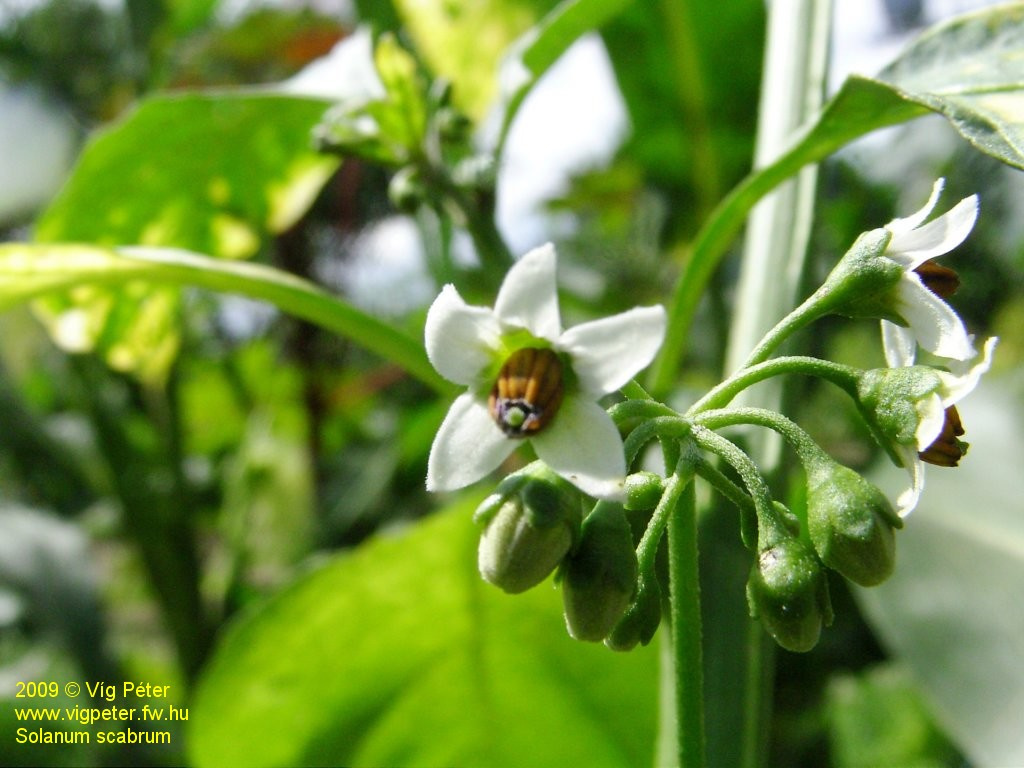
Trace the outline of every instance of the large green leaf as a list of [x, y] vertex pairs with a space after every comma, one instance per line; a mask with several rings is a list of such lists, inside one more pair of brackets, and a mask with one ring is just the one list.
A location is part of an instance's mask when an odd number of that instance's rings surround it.
[[1015, 167], [1024, 168], [1024, 34], [1024, 5], [1017, 3], [982, 10], [939, 25], [912, 44], [875, 79], [851, 76], [824, 108], [819, 118], [794, 140], [792, 147], [774, 163], [752, 173], [719, 204], [695, 239], [689, 259], [679, 279], [672, 302], [666, 340], [651, 373], [651, 387], [660, 393], [670, 387], [684, 354], [690, 326], [710, 277], [757, 200], [809, 163], [818, 162], [856, 138], [874, 130], [933, 112], [943, 115], [973, 146]]
[[[325, 110], [327, 102], [254, 91], [167, 94], [149, 99], [120, 122], [99, 134], [84, 151], [69, 183], [37, 223], [36, 238], [43, 242], [73, 241], [106, 245], [135, 244], [178, 247], [232, 259], [253, 257], [266, 236], [287, 229], [305, 212], [337, 164], [337, 159], [315, 154], [310, 144], [310, 132]], [[58, 333], [54, 338], [76, 352], [95, 348], [114, 367], [157, 382], [162, 378], [178, 347], [177, 292], [166, 288], [145, 289], [129, 286], [111, 290], [86, 290], [49, 298], [40, 308], [49, 328], [61, 328], [68, 315], [89, 315], [89, 323], [78, 325], [85, 333], [70, 340]]]
[[68, 184], [36, 224], [36, 239], [45, 242], [74, 241], [108, 245], [134, 244], [185, 248], [226, 258], [246, 258], [257, 253], [262, 235], [286, 230], [303, 213], [339, 161], [313, 152], [309, 134], [329, 104], [325, 101], [250, 90], [166, 94], [147, 99], [121, 121], [97, 135], [85, 149]]
[[[277, 308], [350, 339], [399, 366], [438, 391], [449, 392], [452, 386], [439, 376], [429, 362], [421, 342], [302, 279], [265, 265], [210, 258], [179, 250], [138, 248], [121, 250], [82, 245], [0, 244], [0, 311], [20, 303], [51, 296], [91, 297], [124, 293], [152, 294], [147, 287], [158, 283], [157, 298], [183, 284], [234, 293], [273, 303]], [[86, 304], [81, 309], [65, 312], [50, 329], [70, 345], [92, 335], [94, 318]], [[129, 330], [144, 335], [148, 328], [142, 324]], [[110, 342], [109, 348], [116, 352], [118, 347]]]
[[522, 595], [509, 596], [482, 582], [476, 571], [476, 526], [470, 521], [472, 505], [463, 503], [400, 534], [378, 538], [349, 556], [338, 556], [229, 629], [201, 680], [191, 708], [190, 751], [197, 766], [365, 765], [522, 767], [584, 765], [590, 768], [650, 765], [653, 755], [656, 697], [656, 655], [651, 647], [623, 655], [568, 639], [561, 616], [559, 595], [546, 584]]
[[1024, 765], [1024, 731], [1021, 727], [1024, 698], [1024, 620], [1021, 598], [1024, 593], [1024, 520], [1019, 465], [1010, 458], [1024, 453], [1020, 429], [1024, 417], [1019, 398], [996, 383], [985, 381], [961, 409], [972, 447], [957, 470], [930, 468], [922, 501], [898, 537], [897, 570], [887, 583], [869, 590], [858, 590], [857, 597], [885, 643], [910, 670], [941, 723], [977, 765]]

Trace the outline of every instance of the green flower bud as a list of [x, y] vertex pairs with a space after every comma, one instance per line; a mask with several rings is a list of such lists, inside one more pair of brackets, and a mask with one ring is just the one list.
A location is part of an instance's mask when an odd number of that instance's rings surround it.
[[660, 500], [663, 492], [664, 484], [663, 478], [655, 473], [647, 471], [640, 471], [627, 476], [624, 483], [625, 499], [624, 505], [627, 510], [634, 510], [641, 511], [654, 509]]
[[578, 536], [582, 516], [578, 493], [547, 470], [530, 465], [531, 472], [510, 476], [499, 485], [499, 489], [481, 504], [474, 517], [485, 526], [479, 543], [478, 562], [480, 573], [485, 580], [511, 594], [520, 593], [542, 582], [558, 565], [569, 551]]
[[657, 582], [647, 583], [642, 581], [635, 596], [629, 604], [623, 616], [604, 640], [606, 646], [615, 651], [630, 651], [638, 644], [646, 646], [653, 637], [659, 625], [662, 615], [660, 590]]
[[795, 538], [782, 540], [759, 554], [748, 579], [746, 590], [749, 609], [752, 617], [759, 618], [766, 629], [781, 647], [794, 652], [807, 652], [817, 644], [823, 624], [828, 625], [833, 620], [826, 579], [817, 558], [807, 545]]
[[599, 502], [583, 524], [578, 548], [563, 562], [562, 579], [564, 613], [569, 634], [577, 640], [596, 642], [603, 640], [613, 629], [626, 611], [636, 588], [638, 565], [630, 527], [621, 505], [608, 502]]
[[407, 213], [412, 213], [427, 199], [427, 191], [418, 169], [413, 166], [405, 166], [397, 171], [389, 183], [388, 192], [392, 204], [400, 211]]
[[895, 549], [894, 530], [902, 527], [902, 522], [883, 493], [857, 473], [823, 455], [807, 467], [808, 479], [808, 527], [811, 540], [822, 562], [848, 579], [863, 586], [873, 586], [887, 579], [894, 567]]

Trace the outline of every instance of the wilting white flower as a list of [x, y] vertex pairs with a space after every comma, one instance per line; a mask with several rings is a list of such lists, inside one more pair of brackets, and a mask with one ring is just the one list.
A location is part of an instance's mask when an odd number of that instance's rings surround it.
[[898, 512], [901, 517], [908, 515], [917, 505], [924, 487], [924, 462], [955, 467], [967, 447], [957, 439], [963, 434], [956, 405], [976, 387], [982, 375], [989, 370], [998, 338], [992, 337], [985, 342], [980, 359], [972, 364], [964, 361], [950, 361], [950, 371], [912, 365], [912, 358], [897, 356], [893, 361], [896, 367], [867, 371], [862, 375], [858, 388], [860, 400], [874, 424], [888, 441], [910, 475], [910, 486], [897, 499]]
[[451, 490], [473, 483], [497, 467], [518, 446], [521, 438], [529, 438], [540, 460], [592, 497], [621, 499], [626, 468], [621, 438], [616, 426], [596, 400], [622, 387], [653, 360], [665, 334], [666, 316], [662, 306], [638, 308], [562, 331], [555, 280], [556, 252], [549, 243], [526, 254], [511, 268], [500, 287], [494, 308], [467, 305], [452, 284], [446, 285], [428, 311], [425, 328], [426, 351], [433, 366], [447, 379], [468, 388], [454, 401], [436, 436], [428, 459], [427, 490]]
[[947, 292], [941, 285], [944, 279], [956, 280], [955, 273], [943, 267], [929, 264], [930, 260], [947, 253], [962, 243], [972, 229], [978, 215], [978, 199], [975, 194], [962, 200], [948, 212], [927, 223], [923, 223], [933, 210], [944, 188], [944, 179], [939, 179], [934, 183], [931, 195], [924, 207], [909, 217], [895, 219], [885, 226], [892, 236], [881, 256], [898, 263], [905, 269], [896, 287], [893, 312], [906, 322], [906, 327], [886, 320], [882, 321], [883, 344], [888, 364], [893, 367], [913, 363], [916, 344], [940, 357], [962, 361], [972, 359], [977, 353], [961, 319], [945, 300], [955, 287]]

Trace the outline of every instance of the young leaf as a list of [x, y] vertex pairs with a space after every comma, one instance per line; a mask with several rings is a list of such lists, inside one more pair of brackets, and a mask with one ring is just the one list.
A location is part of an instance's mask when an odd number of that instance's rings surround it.
[[617, 655], [600, 646], [585, 646], [567, 637], [557, 595], [542, 587], [512, 597], [483, 582], [476, 572], [476, 543], [480, 531], [470, 520], [474, 503], [463, 503], [399, 534], [373, 540], [352, 554], [334, 558], [228, 630], [198, 686], [189, 723], [191, 759], [197, 766], [356, 765], [446, 765], [504, 767], [585, 765], [591, 768], [651, 764], [655, 720], [656, 655], [651, 648]]

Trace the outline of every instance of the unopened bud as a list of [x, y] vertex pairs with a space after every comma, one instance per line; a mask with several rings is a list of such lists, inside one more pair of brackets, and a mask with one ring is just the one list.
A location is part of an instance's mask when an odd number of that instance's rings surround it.
[[787, 538], [759, 553], [748, 580], [746, 590], [749, 609], [752, 617], [759, 618], [765, 628], [781, 647], [794, 652], [807, 652], [817, 644], [823, 624], [828, 625], [833, 620], [826, 579], [815, 554], [799, 539]]
[[630, 651], [638, 644], [645, 646], [651, 641], [660, 623], [662, 613], [660, 589], [656, 581], [650, 583], [642, 582], [622, 617], [604, 640], [605, 646], [616, 651]]
[[390, 181], [388, 189], [389, 198], [396, 209], [405, 213], [413, 213], [426, 200], [427, 192], [419, 170], [413, 166], [405, 166], [397, 171]]
[[639, 471], [627, 476], [624, 485], [625, 498], [624, 505], [627, 510], [645, 511], [654, 509], [660, 500], [664, 489], [664, 482], [661, 476], [649, 471]]
[[578, 535], [582, 515], [577, 493], [545, 468], [526, 475], [511, 476], [499, 486], [498, 491], [483, 502], [474, 518], [485, 525], [479, 544], [478, 555], [479, 570], [485, 580], [509, 593], [520, 593], [542, 582], [558, 565], [569, 551]]
[[624, 614], [636, 589], [638, 565], [630, 527], [621, 505], [609, 502], [599, 502], [583, 524], [578, 548], [564, 561], [562, 573], [563, 605], [567, 628], [571, 636], [578, 640], [596, 642], [603, 640], [612, 630]]
[[902, 522], [883, 493], [857, 473], [823, 456], [808, 468], [808, 528], [814, 547], [823, 563], [852, 581], [863, 586], [873, 586], [887, 579], [893, 570], [895, 557], [895, 541], [894, 530], [902, 527]]

